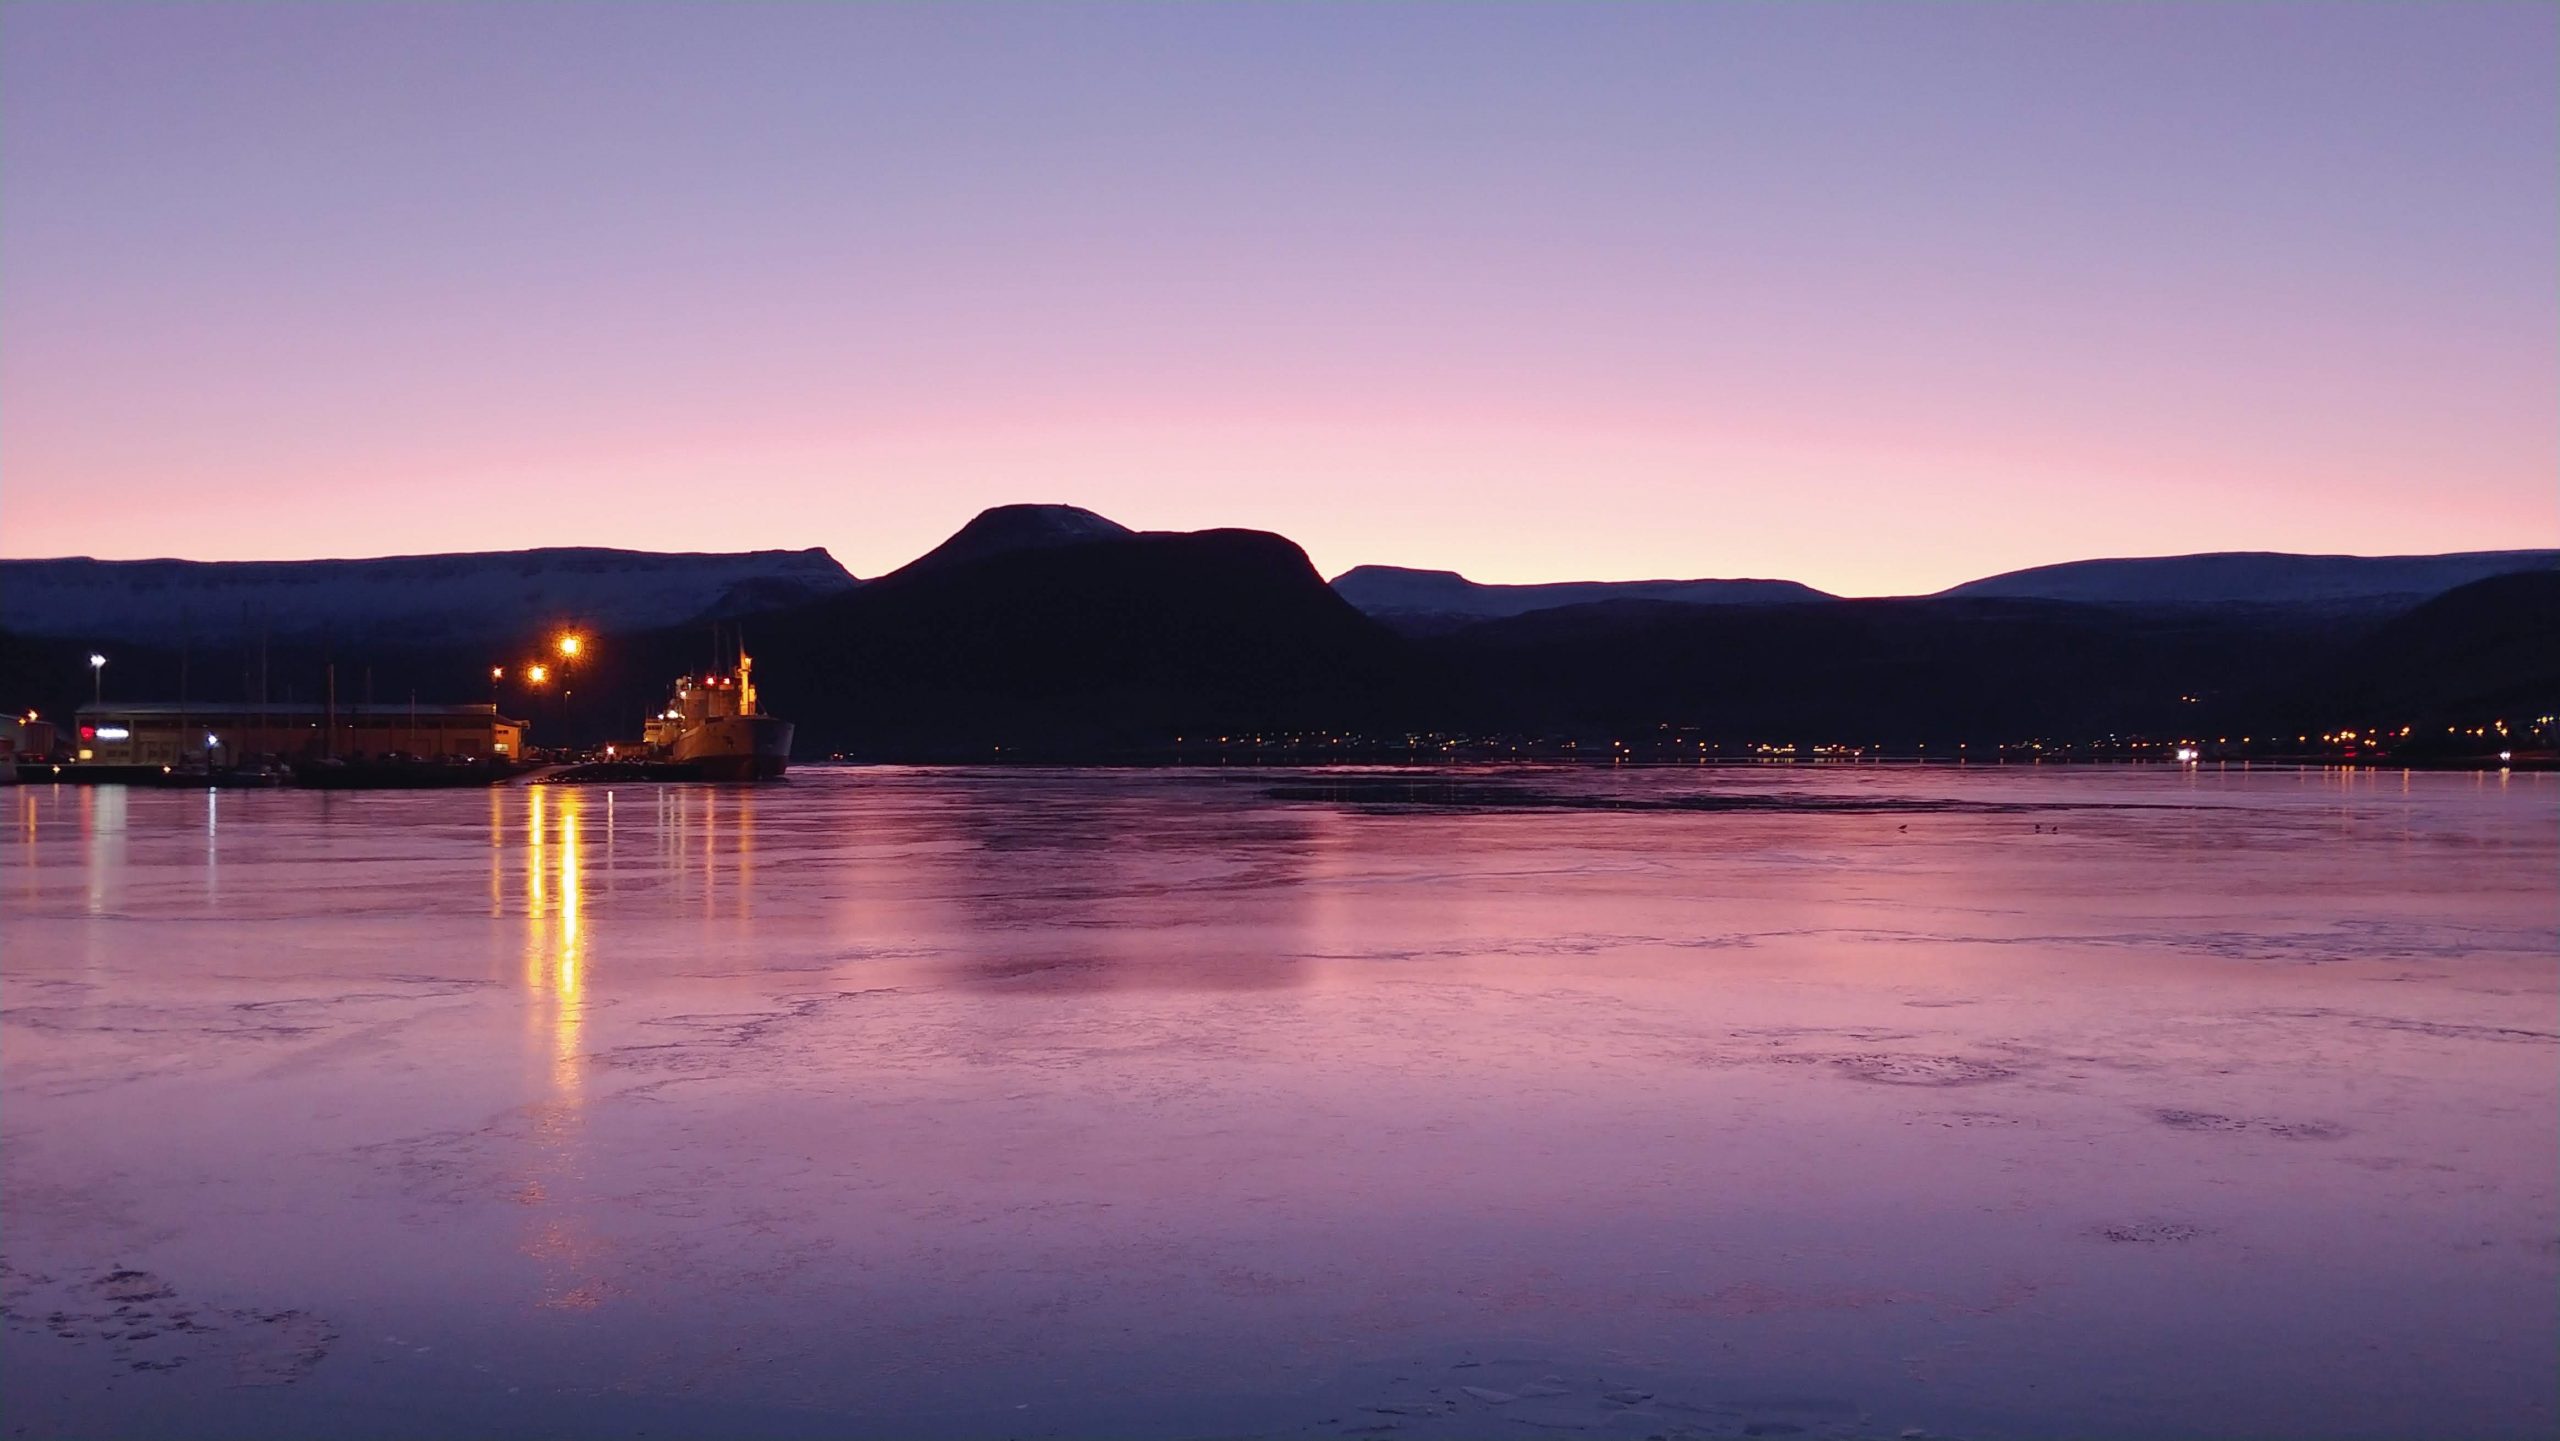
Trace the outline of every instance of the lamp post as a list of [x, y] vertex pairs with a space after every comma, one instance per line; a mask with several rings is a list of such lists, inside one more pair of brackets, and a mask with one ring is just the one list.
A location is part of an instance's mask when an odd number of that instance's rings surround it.
[[[542, 663], [534, 662], [520, 667], [520, 674], [525, 684], [536, 692], [548, 682], [550, 669]], [[538, 719], [538, 695], [528, 696], [527, 709], [527, 720]]]
[[93, 672], [93, 705], [102, 703], [102, 680], [103, 668], [108, 660], [103, 654], [93, 653], [87, 658]]
[[560, 701], [560, 715], [564, 741], [569, 737], [569, 714], [574, 666], [582, 657], [585, 639], [577, 631], [563, 632], [556, 640], [555, 646], [563, 667], [563, 682]]

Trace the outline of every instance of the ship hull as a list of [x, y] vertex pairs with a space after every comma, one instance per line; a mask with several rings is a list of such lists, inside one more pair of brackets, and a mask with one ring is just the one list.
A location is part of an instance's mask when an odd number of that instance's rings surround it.
[[673, 745], [670, 759], [689, 766], [706, 779], [729, 781], [765, 780], [782, 777], [787, 767], [794, 729], [792, 723], [767, 716], [714, 716], [680, 736]]

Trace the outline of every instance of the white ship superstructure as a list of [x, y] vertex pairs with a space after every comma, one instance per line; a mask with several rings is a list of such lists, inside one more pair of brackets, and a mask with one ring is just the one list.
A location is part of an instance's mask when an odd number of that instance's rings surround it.
[[752, 677], [752, 660], [741, 647], [732, 668], [679, 677], [666, 707], [645, 722], [643, 738], [647, 747], [669, 760], [694, 767], [706, 778], [724, 780], [772, 779], [785, 774], [794, 730], [792, 723], [762, 713]]

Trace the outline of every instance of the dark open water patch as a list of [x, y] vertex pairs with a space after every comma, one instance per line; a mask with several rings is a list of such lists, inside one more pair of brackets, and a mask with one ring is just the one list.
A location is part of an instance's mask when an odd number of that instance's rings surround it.
[[1553, 790], [1505, 780], [1438, 776], [1409, 777], [1365, 775], [1290, 781], [1264, 787], [1260, 794], [1272, 800], [1400, 808], [1812, 814], [1868, 813], [2047, 814], [2071, 811], [2177, 810], [2208, 808], [2185, 802], [2060, 801], [1981, 801], [1923, 797], [1843, 796], [1801, 794], [1619, 795]]
[[2113, 1243], [2150, 1245], [2183, 1243], [2213, 1234], [2210, 1228], [2187, 1222], [2172, 1220], [2146, 1220], [2095, 1228], [2092, 1234], [2098, 1238]]
[[2325, 1120], [2276, 1120], [2170, 1108], [2154, 1108], [2150, 1113], [2153, 1119], [2164, 1126], [2184, 1131], [2229, 1133], [2258, 1132], [2289, 1140], [2324, 1141], [2342, 1139], [2352, 1134], [2348, 1127]]
[[0, 1326], [17, 1337], [51, 1336], [56, 1342], [105, 1347], [114, 1363], [131, 1372], [162, 1372], [212, 1360], [229, 1360], [231, 1383], [238, 1386], [285, 1386], [299, 1381], [327, 1358], [339, 1335], [336, 1326], [300, 1309], [273, 1310], [216, 1306], [188, 1297], [155, 1273], [120, 1265], [95, 1268], [91, 1274], [58, 1277], [0, 1262]]

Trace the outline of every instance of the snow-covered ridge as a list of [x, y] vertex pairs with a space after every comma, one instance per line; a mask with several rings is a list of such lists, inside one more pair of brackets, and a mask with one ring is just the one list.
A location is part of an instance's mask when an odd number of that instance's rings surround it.
[[101, 642], [219, 643], [323, 636], [388, 643], [430, 644], [513, 638], [565, 623], [616, 632], [773, 609], [849, 589], [858, 582], [823, 549], [729, 553], [663, 553], [580, 547], [346, 560], [215, 562], [176, 560], [104, 561], [86, 558], [0, 560], [0, 630]]
[[2161, 605], [2214, 604], [2312, 605], [2423, 598], [2499, 574], [2560, 568], [2560, 550], [2514, 550], [2421, 556], [2378, 557], [2241, 552], [2079, 561], [2031, 568], [1965, 583], [1940, 593], [1947, 596], [2049, 599], [2106, 604]]
[[1382, 565], [1363, 565], [1332, 579], [1333, 590], [1362, 612], [1381, 617], [1443, 617], [1476, 620], [1509, 617], [1545, 609], [1607, 601], [1642, 600], [1718, 605], [1802, 603], [1833, 599], [1826, 593], [1794, 581], [1759, 579], [1713, 579], [1493, 584], [1472, 582], [1454, 571], [1414, 569]]

